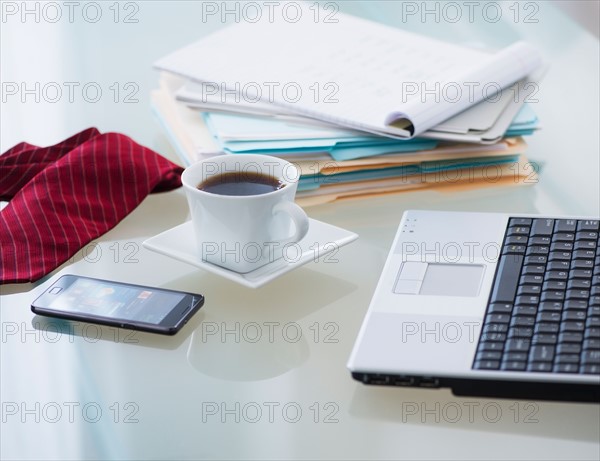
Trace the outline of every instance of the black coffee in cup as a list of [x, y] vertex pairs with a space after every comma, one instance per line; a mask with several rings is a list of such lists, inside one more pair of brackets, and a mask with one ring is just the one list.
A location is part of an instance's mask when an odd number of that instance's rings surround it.
[[264, 174], [256, 172], [246, 172], [240, 171], [238, 172], [229, 172], [213, 176], [205, 180], [197, 186], [198, 189], [209, 193], [220, 195], [239, 196], [259, 195], [264, 194], [278, 190], [286, 186], [280, 179]]

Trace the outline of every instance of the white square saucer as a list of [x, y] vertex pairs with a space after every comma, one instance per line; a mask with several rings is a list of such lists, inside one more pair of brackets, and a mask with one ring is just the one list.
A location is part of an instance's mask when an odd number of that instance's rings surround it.
[[288, 272], [318, 258], [322, 258], [329, 253], [357, 239], [358, 235], [347, 230], [313, 219], [309, 219], [310, 223], [308, 233], [300, 242], [289, 249], [287, 257], [279, 259], [248, 273], [241, 274], [204, 261], [199, 256], [195, 239], [193, 225], [191, 221], [186, 222], [151, 238], [143, 242], [143, 246], [150, 250], [195, 266], [251, 288], [258, 288]]

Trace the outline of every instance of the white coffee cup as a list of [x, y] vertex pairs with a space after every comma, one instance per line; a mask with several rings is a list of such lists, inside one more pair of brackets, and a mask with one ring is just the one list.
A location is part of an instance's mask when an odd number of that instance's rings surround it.
[[[247, 154], [243, 155], [224, 155], [211, 158], [191, 165], [183, 172], [182, 181], [187, 197], [195, 232], [198, 251], [203, 261], [220, 266], [239, 273], [246, 273], [281, 258], [287, 246], [296, 244], [308, 233], [309, 221], [305, 213], [294, 201], [300, 171], [292, 164], [279, 158], [263, 155]], [[223, 195], [200, 190], [199, 186], [215, 176], [235, 172], [242, 175], [258, 173], [275, 178], [283, 185], [279, 189], [256, 195]]]

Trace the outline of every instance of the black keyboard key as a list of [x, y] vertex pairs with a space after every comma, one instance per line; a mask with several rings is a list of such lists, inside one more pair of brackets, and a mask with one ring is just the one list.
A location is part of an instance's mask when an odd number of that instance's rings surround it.
[[591, 297], [595, 296], [599, 296], [600, 294], [600, 286], [599, 286], [595, 285], [597, 286], [592, 286], [590, 290], [590, 295]]
[[523, 263], [523, 257], [518, 255], [507, 256], [501, 257], [498, 267], [499, 278], [497, 275], [491, 297], [491, 302], [513, 302], [517, 288], [518, 281], [520, 276], [521, 267]]
[[535, 316], [537, 313], [537, 307], [528, 305], [517, 305], [514, 309], [513, 313], [513, 318], [516, 316]]
[[509, 339], [506, 341], [505, 348], [505, 352], [528, 352], [531, 343], [529, 339], [515, 338], [513, 339]]
[[532, 255], [548, 255], [551, 249], [547, 246], [543, 246], [533, 245], [535, 246], [530, 246], [526, 249], [525, 253], [527, 256]]
[[565, 297], [565, 292], [556, 290], [552, 290], [550, 291], [546, 291], [542, 293], [541, 297], [541, 301], [562, 301]]
[[513, 305], [509, 303], [494, 303], [489, 306], [488, 310], [488, 314], [509, 314], [511, 313], [513, 309]]
[[510, 320], [510, 315], [506, 314], [488, 314], [486, 317], [485, 323], [503, 323], [507, 324]]
[[[600, 276], [597, 275], [592, 277], [592, 285], [595, 286], [600, 286]], [[586, 271], [581, 271], [581, 273], [583, 273], [581, 277], [578, 277], [579, 278], [588, 278], [586, 276], [589, 271], [591, 273], [590, 269]], [[573, 271], [578, 273], [580, 273], [577, 271]], [[575, 274], [574, 277], [577, 277]]]
[[581, 345], [574, 343], [562, 343], [564, 344], [559, 344], [556, 349], [557, 354], [580, 354], [582, 349]]
[[[590, 269], [574, 269], [570, 271], [569, 276], [570, 279], [588, 279], [592, 278], [592, 276], [592, 270]], [[594, 283], [593, 278], [592, 281], [592, 285], [594, 285]], [[600, 282], [600, 277], [598, 279]]]
[[526, 362], [524, 361], [510, 361], [508, 362], [502, 362], [501, 367], [502, 370], [511, 371], [524, 371], [526, 368]]
[[598, 241], [598, 231], [594, 231], [580, 230], [575, 235], [575, 239], [578, 240], [589, 240]]
[[492, 323], [493, 324], [488, 324], [484, 325], [482, 331], [485, 333], [489, 332], [493, 332], [506, 333], [508, 330], [508, 324]]
[[585, 290], [573, 289], [571, 290], [567, 290], [565, 296], [566, 299], [569, 300], [577, 299], [581, 300], [585, 300], [589, 299], [590, 295], [590, 294], [589, 290]]
[[592, 295], [588, 301], [588, 302], [590, 306], [600, 306], [600, 295]]
[[591, 280], [579, 279], [573, 279], [569, 281], [567, 285], [567, 289], [576, 289], [589, 290], [591, 287]]
[[553, 367], [552, 363], [546, 362], [530, 362], [527, 367], [527, 371], [538, 372], [551, 372], [553, 368]]
[[593, 260], [585, 259], [580, 259], [576, 260], [572, 260], [572, 268], [575, 269], [590, 269], [594, 267], [594, 262]]
[[587, 339], [600, 339], [600, 328], [599, 328], [589, 327], [591, 328], [587, 328], [584, 334], [584, 338]]
[[511, 319], [509, 326], [514, 327], [533, 327], [535, 324], [535, 317], [531, 316], [516, 316]]
[[565, 333], [560, 333], [558, 337], [558, 341], [561, 343], [565, 343], [569, 342], [580, 343], [583, 341], [583, 334], [581, 333], [563, 332]]
[[498, 351], [485, 351], [483, 352], [478, 352], [476, 355], [476, 361], [495, 360], [500, 360], [502, 356], [502, 352]]
[[600, 229], [600, 224], [599, 226], [600, 221], [596, 220], [581, 220], [580, 222], [579, 220], [577, 227], [577, 231], [599, 231]]
[[562, 313], [562, 320], [565, 321], [585, 321], [587, 314], [586, 310], [567, 310]]
[[529, 353], [529, 360], [533, 362], [552, 362], [554, 359], [555, 351], [555, 347], [551, 345], [533, 345]]
[[600, 317], [598, 316], [592, 316], [594, 317], [589, 317], [586, 321], [586, 327], [591, 328], [600, 328]]
[[569, 270], [571, 265], [568, 261], [551, 261], [547, 266], [547, 270], [552, 271], [567, 271]]
[[541, 312], [561, 312], [563, 309], [563, 303], [561, 302], [553, 302], [548, 301], [544, 302], [541, 302], [538, 307], [538, 313]]
[[575, 239], [575, 234], [572, 232], [566, 233], [568, 232], [560, 232], [562, 233], [557, 233], [553, 235], [552, 240], [554, 242], [561, 242], [559, 241], [568, 242], [573, 242]]
[[555, 322], [557, 323], [561, 321], [562, 316], [560, 312], [540, 312], [537, 316], [537, 321], [540, 322]]
[[588, 365], [582, 365], [580, 369], [580, 372], [586, 374], [600, 374], [600, 366], [598, 365], [592, 365], [586, 364]]
[[565, 301], [563, 310], [565, 311], [574, 310], [584, 310], [588, 309], [588, 303], [584, 300], [568, 300], [566, 301]]
[[520, 279], [520, 283], [521, 285], [528, 284], [532, 285], [541, 284], [543, 283], [544, 279], [543, 275], [522, 275]]
[[558, 219], [560, 220], [556, 220], [555, 228], [555, 232], [559, 233], [560, 232], [572, 232], [576, 231], [577, 227], [577, 221], [572, 219]]
[[505, 333], [493, 332], [484, 332], [481, 337], [481, 341], [504, 342], [507, 338], [507, 334]]
[[577, 250], [573, 253], [572, 258], [575, 259], [594, 259], [596, 251], [595, 250], [591, 250], [587, 249], [589, 250]]
[[516, 305], [532, 305], [537, 306], [540, 301], [540, 297], [539, 296], [529, 295], [521, 295], [516, 297], [515, 302]]
[[554, 219], [534, 219], [532, 223], [531, 232], [531, 236], [547, 236], [552, 235], [554, 226]]
[[500, 367], [500, 362], [497, 360], [484, 360], [482, 361], [475, 361], [474, 365], [476, 369], [489, 370], [496, 370]]
[[538, 295], [541, 293], [542, 289], [541, 285], [523, 285], [519, 286], [517, 291], [517, 295]]
[[553, 368], [554, 373], [555, 372], [562, 373], [578, 373], [579, 368], [579, 364], [564, 363], [562, 364], [555, 364]]
[[549, 280], [543, 283], [542, 289], [545, 291], [556, 290], [554, 291], [562, 290], [566, 290], [568, 284], [564, 281], [553, 280]]
[[588, 240], [597, 241], [598, 239], [598, 232], [588, 231], [580, 231], [576, 233], [576, 240]]
[[534, 332], [532, 327], [516, 326], [512, 326], [508, 331], [507, 338], [516, 338], [529, 339], [533, 336]]
[[573, 243], [569, 242], [555, 242], [551, 244], [550, 251], [565, 252], [569, 252], [573, 250]]
[[580, 362], [580, 358], [579, 354], [560, 354], [556, 356], [555, 364], [564, 364], [568, 363], [573, 364], [577, 364]]
[[504, 343], [502, 342], [481, 342], [478, 347], [478, 352], [497, 351], [502, 351], [504, 348]]
[[507, 236], [520, 235], [528, 236], [530, 232], [530, 228], [526, 226], [516, 226], [512, 227], [509, 227], [508, 231], [507, 232]]
[[562, 261], [569, 262], [572, 258], [572, 253], [570, 252], [558, 251], [554, 251], [550, 253], [549, 252], [548, 259], [549, 262]]
[[506, 362], [511, 361], [527, 361], [528, 355], [526, 352], [511, 352], [507, 353], [504, 353], [502, 360]]
[[542, 275], [546, 272], [546, 268], [545, 265], [531, 265], [523, 267], [523, 272], [522, 270], [523, 275]]
[[585, 350], [581, 355], [581, 363], [584, 364], [593, 364], [600, 365], [600, 350]]
[[548, 236], [544, 237], [541, 237], [537, 236], [539, 237], [534, 237], [528, 240], [529, 245], [538, 245], [547, 246], [551, 244], [552, 240], [552, 238]]
[[595, 317], [600, 316], [600, 306], [590, 306], [587, 311], [588, 313], [588, 317]]
[[560, 332], [577, 332], [581, 333], [585, 331], [585, 323], [581, 321], [567, 321], [560, 324]]
[[[565, 281], [568, 279], [569, 275], [568, 268], [565, 270], [550, 270], [546, 273], [545, 278], [546, 281], [550, 281], [554, 280], [559, 281]], [[551, 262], [550, 264], [555, 264]]]
[[584, 350], [593, 349], [600, 350], [600, 339], [585, 339], [582, 346]]
[[505, 245], [502, 251], [503, 256], [504, 255], [520, 255], [525, 254], [526, 250], [526, 246], [524, 245]]
[[532, 344], [547, 344], [552, 345], [557, 343], [558, 341], [558, 335], [556, 334], [540, 333], [535, 333], [532, 339]]
[[534, 265], [545, 264], [549, 261], [548, 260], [547, 256], [526, 256], [523, 264], [526, 265]]
[[529, 240], [527, 236], [523, 235], [514, 235], [506, 238], [504, 245], [527, 245], [527, 244]]
[[532, 223], [532, 219], [530, 218], [510, 218], [509, 223], [509, 227], [516, 226], [525, 226], [529, 227]]
[[576, 241], [574, 245], [574, 249], [577, 250], [595, 250], [597, 246], [597, 243], [593, 241], [589, 241], [584, 240], [580, 241]]
[[535, 326], [534, 329], [535, 334], [536, 333], [546, 333], [555, 334], [559, 332], [559, 330], [560, 326], [558, 322], [553, 323], [547, 322], [539, 322], [539, 319], [538, 322]]

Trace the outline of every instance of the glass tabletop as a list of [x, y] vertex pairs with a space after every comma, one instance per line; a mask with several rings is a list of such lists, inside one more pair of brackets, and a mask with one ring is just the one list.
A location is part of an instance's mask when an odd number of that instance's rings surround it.
[[[495, 49], [523, 38], [541, 49], [549, 65], [533, 105], [543, 128], [527, 139], [529, 160], [540, 167], [539, 182], [531, 187], [488, 187], [474, 191], [422, 191], [308, 207], [309, 217], [358, 233], [359, 240], [339, 250], [333, 259], [322, 258], [254, 290], [145, 249], [141, 242], [190, 219], [182, 190], [150, 196], [118, 226], [77, 253], [73, 259], [37, 283], [0, 286], [2, 435], [2, 459], [309, 459], [488, 458], [599, 459], [600, 407], [591, 405], [455, 397], [447, 390], [369, 388], [352, 380], [345, 366], [404, 209], [426, 209], [584, 215], [600, 215], [599, 116], [599, 41], [547, 2], [345, 2], [327, 2], [328, 7], [466, 46]], [[152, 113], [149, 94], [158, 84], [158, 72], [151, 68], [156, 59], [242, 17], [248, 3], [139, 1], [135, 2], [2, 2], [1, 59], [3, 94], [0, 144], [2, 152], [21, 141], [48, 146], [90, 126], [123, 133], [177, 162], [177, 158]], [[68, 323], [32, 315], [29, 304], [64, 272], [205, 294], [206, 304], [174, 338], [74, 322]], [[253, 2], [266, 11], [269, 2]]]

